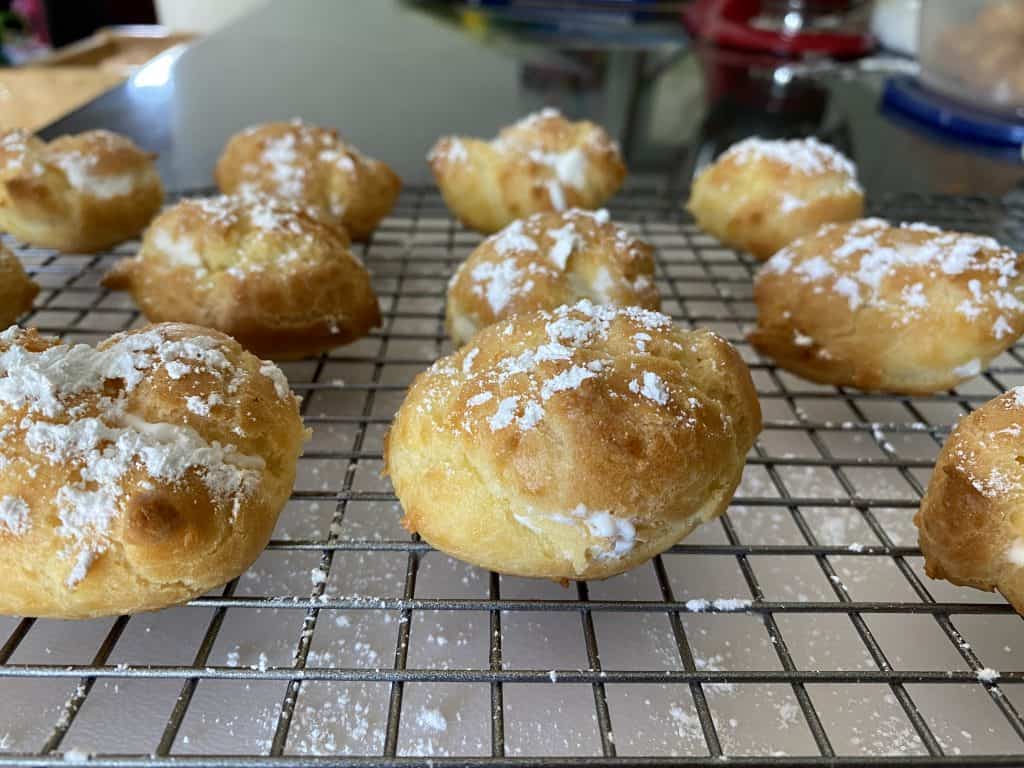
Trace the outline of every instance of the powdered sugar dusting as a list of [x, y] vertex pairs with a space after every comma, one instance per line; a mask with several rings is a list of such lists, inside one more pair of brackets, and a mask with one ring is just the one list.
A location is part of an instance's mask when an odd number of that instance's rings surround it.
[[514, 251], [535, 251], [539, 249], [535, 240], [525, 234], [523, 220], [516, 220], [498, 233], [491, 236], [489, 240], [496, 252], [502, 255]]
[[417, 714], [417, 723], [423, 730], [438, 732], [443, 732], [447, 730], [447, 720], [440, 710], [433, 708], [424, 708]]
[[351, 204], [351, 197], [365, 172], [373, 173], [373, 161], [345, 142], [336, 131], [304, 122], [296, 117], [285, 126], [261, 125], [243, 131], [241, 135], [255, 139], [255, 159], [238, 166], [238, 183], [232, 192], [263, 192], [286, 200], [310, 202], [337, 219], [342, 219]]
[[[228, 393], [237, 389], [242, 372], [230, 364], [219, 341], [210, 337], [172, 338], [164, 325], [141, 332], [116, 336], [102, 347], [54, 345], [36, 352], [26, 345], [34, 336], [20, 331], [0, 335], [0, 411], [23, 413], [10, 440], [20, 440], [38, 462], [67, 464], [74, 468], [74, 478], [58, 489], [53, 500], [60, 522], [56, 532], [66, 543], [60, 555], [72, 562], [66, 584], [71, 588], [85, 578], [92, 563], [107, 550], [112, 522], [123, 510], [122, 480], [140, 471], [153, 480], [174, 484], [191, 475], [199, 479], [224, 510], [233, 514], [240, 502], [258, 488], [263, 459], [240, 453], [234, 446], [208, 441], [188, 426], [147, 421], [133, 410], [128, 396], [160, 370], [174, 381], [199, 372], [215, 376]], [[21, 529], [26, 515], [17, 502], [5, 502], [3, 520]]]
[[[1024, 428], [1016, 412], [1009, 416], [1009, 423], [999, 428], [994, 427], [971, 439], [961, 439], [956, 432], [950, 439], [949, 448], [954, 464], [977, 492], [989, 498], [998, 499], [1019, 493], [1024, 487], [1024, 468], [1018, 459]], [[979, 419], [982, 413], [1000, 409], [1012, 410], [1024, 408], [1024, 387], [1018, 387], [993, 400], [971, 415], [966, 419]], [[1018, 538], [1008, 544], [1005, 553], [1008, 560], [1015, 565], [1024, 565], [1024, 539]], [[1001, 422], [1008, 418], [1001, 414], [997, 417]]]
[[260, 160], [271, 168], [271, 175], [276, 185], [276, 192], [280, 195], [287, 198], [297, 198], [303, 195], [306, 182], [307, 171], [298, 164], [299, 156], [296, 150], [296, 137], [294, 133], [287, 133], [279, 137], [266, 141]]
[[581, 142], [567, 129], [570, 124], [557, 110], [546, 108], [539, 112], [531, 114], [505, 129], [492, 143], [493, 148], [513, 162], [526, 162], [531, 165], [530, 172], [540, 175], [537, 184], [547, 190], [551, 208], [561, 212], [567, 208], [566, 188], [585, 190], [589, 171], [588, 147], [603, 152], [615, 149], [612, 143], [603, 133], [590, 134]]
[[[470, 407], [484, 409], [489, 430], [496, 433], [514, 426], [522, 433], [538, 425], [546, 416], [545, 404], [553, 398], [586, 390], [592, 381], [599, 392], [605, 374], [615, 368], [611, 359], [594, 358], [591, 351], [594, 343], [607, 337], [612, 323], [626, 321], [637, 338], [634, 343], [645, 345], [652, 339], [650, 331], [671, 329], [671, 320], [666, 316], [636, 308], [619, 308], [595, 305], [585, 299], [572, 307], [564, 306], [547, 315], [545, 338], [521, 351], [498, 359], [483, 369], [468, 369], [463, 359], [462, 374], [469, 381], [479, 381], [501, 387], [514, 379], [527, 387], [525, 392], [496, 399], [487, 391], [474, 394], [468, 400]], [[639, 374], [631, 391], [661, 407], [670, 405], [667, 385], [658, 374], [648, 371]], [[471, 429], [470, 422], [464, 422], [464, 428]]]
[[[1024, 286], [1019, 281], [1018, 254], [989, 237], [942, 231], [928, 225], [904, 224], [896, 229], [881, 219], [871, 218], [844, 225], [830, 224], [822, 228], [816, 236], [825, 237], [845, 226], [842, 241], [828, 253], [806, 253], [806, 237], [779, 251], [764, 265], [763, 274], [793, 274], [805, 284], [813, 284], [816, 292], [830, 290], [846, 299], [852, 312], [864, 307], [900, 309], [895, 325], [904, 325], [930, 311], [929, 295], [934, 285], [948, 283], [953, 291], [959, 286], [944, 279], [966, 276], [967, 296], [958, 302], [954, 310], [968, 322], [982, 322], [982, 315], [994, 316], [986, 330], [998, 341], [1012, 336], [1024, 317]], [[892, 297], [888, 286], [904, 276], [928, 278], [904, 283]], [[962, 365], [965, 376], [976, 375], [975, 360]]]
[[291, 395], [290, 387], [287, 378], [278, 366], [269, 361], [262, 361], [258, 372], [263, 376], [271, 380], [274, 386], [275, 392], [280, 399], [285, 400]]
[[1008, 392], [1012, 395], [1015, 405], [1018, 407], [1024, 408], [1024, 386], [1018, 386]]
[[516, 417], [516, 409], [519, 398], [514, 396], [505, 398], [499, 403], [496, 411], [489, 421], [490, 427], [492, 432], [501, 430], [511, 425], [514, 421]]
[[483, 294], [494, 313], [499, 313], [506, 307], [516, 294], [529, 291], [533, 286], [533, 281], [529, 279], [527, 270], [518, 267], [514, 260], [507, 259], [498, 263], [484, 262], [474, 267], [471, 273], [474, 291]]
[[555, 240], [548, 253], [549, 258], [558, 270], [565, 271], [569, 258], [576, 246], [578, 238], [571, 221], [560, 228], [550, 230], [549, 235]]
[[991, 668], [986, 667], [976, 670], [976, 676], [979, 681], [986, 683], [993, 683], [1000, 678], [1000, 674], [998, 671]]
[[573, 148], [564, 152], [544, 152], [540, 150], [531, 150], [526, 154], [531, 160], [546, 166], [553, 170], [556, 179], [559, 184], [581, 189], [585, 186], [587, 161], [584, 153], [578, 148]]
[[[574, 208], [557, 215], [547, 212], [516, 221], [487, 239], [455, 272], [449, 282], [449, 290], [456, 291], [455, 302], [463, 305], [455, 320], [456, 328], [463, 319], [472, 329], [516, 311], [547, 305], [552, 294], [586, 295], [603, 303], [647, 303], [654, 280], [642, 270], [653, 268], [647, 245], [611, 222], [607, 211], [587, 211]], [[490, 313], [459, 297], [457, 293], [466, 290], [486, 300]], [[470, 332], [455, 334], [466, 339]]]
[[14, 535], [22, 535], [28, 531], [30, 526], [30, 510], [26, 501], [20, 497], [12, 496], [1, 496], [0, 501], [0, 532], [5, 531]]
[[652, 401], [660, 405], [665, 405], [669, 399], [669, 393], [664, 382], [657, 374], [645, 370], [641, 380], [634, 379], [629, 384], [630, 391], [638, 393], [647, 399]]
[[723, 154], [722, 158], [742, 162], [764, 158], [783, 163], [790, 168], [804, 175], [814, 175], [827, 172], [839, 172], [850, 177], [851, 186], [860, 189], [855, 180], [857, 172], [856, 166], [844, 155], [833, 147], [812, 137], [790, 140], [768, 140], [758, 137], [751, 137], [732, 146]]
[[[452, 138], [449, 142], [446, 148], [445, 155], [449, 162], [458, 163], [468, 161], [468, 153], [463, 142], [458, 138]], [[428, 159], [433, 159], [436, 155], [433, 151]]]

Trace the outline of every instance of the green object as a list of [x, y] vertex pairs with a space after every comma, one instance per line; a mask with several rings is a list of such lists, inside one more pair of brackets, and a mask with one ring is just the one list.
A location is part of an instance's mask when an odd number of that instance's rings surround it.
[[19, 15], [11, 11], [0, 11], [0, 66], [9, 66], [10, 63], [4, 51], [3, 46], [5, 39], [11, 36], [12, 32], [21, 34], [26, 31], [27, 26], [23, 18]]

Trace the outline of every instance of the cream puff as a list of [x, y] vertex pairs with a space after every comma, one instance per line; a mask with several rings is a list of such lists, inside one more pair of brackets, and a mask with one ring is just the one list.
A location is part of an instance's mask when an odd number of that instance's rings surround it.
[[351, 251], [344, 229], [324, 221], [318, 211], [281, 199], [264, 196], [240, 195], [184, 200], [162, 213], [147, 230], [139, 254], [116, 263], [103, 280], [105, 287], [130, 291], [145, 316], [153, 322], [178, 321], [214, 328], [232, 336], [253, 354], [276, 359], [292, 359], [322, 352], [360, 338], [380, 323], [380, 309], [367, 269]]
[[559, 580], [605, 578], [632, 568], [666, 549], [725, 510], [740, 479], [746, 455], [761, 428], [760, 409], [748, 369], [734, 348], [709, 330], [683, 331], [664, 315], [634, 307], [597, 306], [585, 300], [570, 307], [519, 314], [481, 330], [468, 345], [439, 361], [415, 379], [385, 441], [385, 467], [406, 515], [402, 523], [438, 549], [467, 562], [502, 573]]
[[588, 121], [570, 122], [555, 109], [547, 108], [503, 129], [492, 141], [456, 136], [442, 137], [429, 152], [428, 161], [447, 206], [466, 227], [488, 234], [503, 228], [515, 220], [535, 213], [564, 211], [573, 208], [596, 209], [606, 202], [620, 187], [626, 175], [626, 169], [617, 146], [601, 127]]
[[1024, 387], [1019, 387], [992, 400], [963, 418], [947, 440], [936, 462], [934, 473], [915, 519], [927, 573], [930, 577], [987, 591], [997, 590], [1024, 616]]
[[456, 271], [448, 287], [446, 317], [449, 334], [457, 345], [465, 344], [480, 328], [515, 314], [536, 309], [550, 309], [586, 298], [598, 304], [607, 303], [656, 310], [660, 308], [659, 294], [654, 281], [653, 247], [611, 221], [606, 210], [591, 212], [576, 208], [562, 213], [541, 213], [515, 222], [483, 242]]
[[127, 138], [112, 132], [100, 130], [60, 137], [48, 143], [23, 131], [0, 132], [0, 229], [31, 245], [69, 252], [90, 252], [104, 249], [137, 236], [159, 211], [163, 201], [163, 188], [154, 163], [155, 156], [140, 149]]
[[39, 286], [27, 275], [18, 258], [0, 244], [0, 330], [6, 328], [31, 309], [35, 298], [39, 292]]
[[387, 164], [361, 154], [353, 145], [344, 141], [336, 130], [308, 124], [297, 119], [289, 122], [271, 122], [250, 127], [231, 137], [216, 164], [215, 175], [218, 186], [225, 193], [261, 193], [276, 196], [317, 208], [327, 217], [343, 226], [354, 240], [365, 241], [393, 207], [401, 191], [401, 180]]
[[832, 147], [813, 138], [793, 140], [766, 140], [754, 137], [733, 145], [695, 178], [687, 207], [701, 228], [727, 245], [749, 252], [762, 261], [797, 238], [814, 232], [824, 223], [845, 221], [862, 217], [864, 208], [864, 195], [856, 177], [856, 168], [850, 160]]
[[0, 334], [0, 559], [5, 565], [0, 586], [0, 614], [70, 619], [134, 613], [182, 603], [239, 576], [263, 550], [292, 488], [298, 456], [306, 436], [296, 399], [280, 369], [244, 351], [239, 344], [217, 331], [169, 323], [113, 336], [96, 347], [68, 344], [13, 327]]
[[988, 237], [945, 231], [921, 223], [892, 226], [878, 218], [828, 225], [777, 253], [763, 266], [754, 283], [754, 298], [758, 312], [757, 325], [748, 337], [759, 352], [775, 360], [779, 366], [815, 382], [907, 394], [925, 394], [947, 389], [984, 371], [991, 360], [1014, 344], [1024, 331], [1024, 257]]

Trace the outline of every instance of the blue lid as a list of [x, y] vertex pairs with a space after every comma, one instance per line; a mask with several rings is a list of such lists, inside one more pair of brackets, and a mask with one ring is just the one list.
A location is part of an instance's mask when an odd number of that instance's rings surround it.
[[1024, 118], [1019, 123], [1010, 117], [984, 111], [949, 98], [925, 87], [916, 78], [904, 76], [890, 79], [886, 82], [883, 95], [883, 111], [899, 114], [938, 131], [967, 141], [1002, 147], [1013, 147], [1019, 154], [1024, 141]]

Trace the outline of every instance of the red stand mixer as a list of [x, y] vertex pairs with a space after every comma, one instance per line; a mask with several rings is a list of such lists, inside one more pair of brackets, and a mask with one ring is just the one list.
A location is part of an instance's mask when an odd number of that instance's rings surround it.
[[721, 47], [762, 52], [791, 57], [819, 55], [837, 58], [851, 58], [865, 55], [874, 43], [867, 31], [870, 3], [865, 0], [697, 0], [683, 10], [683, 20], [692, 36]]

